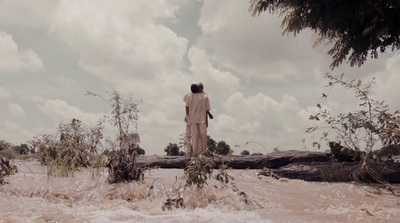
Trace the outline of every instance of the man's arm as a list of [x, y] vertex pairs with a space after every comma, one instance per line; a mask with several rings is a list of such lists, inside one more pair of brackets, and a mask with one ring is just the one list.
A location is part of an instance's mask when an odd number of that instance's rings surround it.
[[185, 106], [185, 110], [186, 114], [185, 121], [188, 122], [189, 110], [189, 101], [191, 101], [191, 96], [192, 96], [191, 94], [187, 94], [184, 98]]
[[213, 120], [213, 116], [210, 112], [210, 104], [208, 96], [206, 95], [205, 99], [206, 97], [206, 106], [207, 114], [211, 120], [212, 118]]
[[213, 115], [209, 112], [211, 111], [207, 111], [207, 113], [210, 119], [213, 119]]

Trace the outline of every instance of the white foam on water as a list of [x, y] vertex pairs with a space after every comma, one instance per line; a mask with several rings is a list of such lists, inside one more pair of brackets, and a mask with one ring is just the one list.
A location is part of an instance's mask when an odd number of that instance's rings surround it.
[[[363, 185], [352, 183], [329, 183], [307, 182], [300, 180], [277, 180], [269, 177], [257, 176], [256, 170], [229, 170], [228, 173], [235, 178], [227, 184], [211, 179], [206, 187], [200, 189], [194, 187], [184, 189], [178, 185], [185, 185], [182, 179], [183, 169], [154, 169], [146, 172], [144, 182], [136, 182], [113, 184], [107, 183], [107, 174], [105, 170], [92, 177], [92, 170], [85, 170], [75, 173], [73, 177], [47, 177], [46, 168], [35, 162], [28, 162], [24, 164], [18, 163], [19, 173], [8, 177], [9, 184], [0, 186], [0, 210], [1, 222], [123, 222], [276, 222], [400, 222], [400, 199], [378, 185]], [[182, 196], [185, 207], [181, 208], [172, 207], [170, 211], [163, 211], [162, 207], [168, 198], [177, 198]], [[400, 194], [399, 187], [395, 186]], [[150, 185], [155, 186], [150, 190]]]

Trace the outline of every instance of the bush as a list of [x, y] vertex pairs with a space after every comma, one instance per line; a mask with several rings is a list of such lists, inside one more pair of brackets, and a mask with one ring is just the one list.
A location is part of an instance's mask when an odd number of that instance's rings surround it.
[[3, 140], [0, 140], [0, 151], [3, 150], [7, 149], [11, 149], [12, 145], [9, 143]]
[[167, 156], [177, 156], [181, 155], [178, 153], [180, 153], [178, 145], [175, 143], [169, 143], [169, 145], [163, 150], [165, 151]]
[[14, 146], [12, 147], [14, 151], [18, 154], [22, 155], [25, 154], [29, 154], [31, 152], [31, 148], [28, 148], [30, 147], [26, 144], [22, 144], [18, 146]]
[[184, 170], [184, 177], [186, 181], [186, 187], [191, 187], [189, 186], [195, 185], [199, 188], [201, 188], [205, 185], [207, 184], [207, 180], [212, 177], [211, 176], [213, 172], [214, 166], [214, 162], [205, 158], [202, 156], [193, 159], [188, 163]]
[[219, 141], [218, 143], [208, 135], [207, 136], [207, 141], [208, 149], [211, 153], [215, 153], [220, 155], [224, 155], [231, 154], [234, 152], [230, 147], [225, 141]]
[[15, 159], [17, 155], [13, 150], [9, 149], [4, 149], [6, 150], [1, 150], [0, 153], [0, 158], [3, 157], [9, 159]]
[[108, 147], [105, 153], [107, 157], [106, 167], [108, 167], [108, 181], [111, 183], [115, 183], [134, 180], [135, 181], [143, 180], [145, 168], [143, 168], [137, 165], [136, 158], [139, 154], [145, 154], [145, 151], [139, 147], [140, 138], [137, 133], [130, 133], [130, 127], [132, 126], [136, 127], [135, 132], [137, 132], [137, 123], [139, 116], [139, 110], [138, 108], [140, 101], [135, 100], [131, 94], [127, 97], [123, 97], [116, 91], [114, 91], [109, 94], [109, 99], [94, 93], [88, 92], [87, 95], [101, 98], [111, 106], [111, 116], [105, 116], [105, 120], [109, 122], [117, 130], [118, 134], [115, 141], [113, 140], [107, 140], [108, 144]]
[[230, 147], [225, 141], [221, 141], [219, 142], [218, 142], [215, 152], [217, 154], [221, 155], [225, 155], [233, 153], [233, 149], [232, 151]]
[[243, 150], [240, 154], [243, 156], [251, 155], [249, 154], [251, 153], [247, 150]]
[[115, 183], [127, 181], [138, 181], [144, 179], [144, 174], [145, 168], [138, 166], [136, 160], [137, 154], [135, 151], [129, 152], [125, 148], [120, 150], [114, 150], [108, 154], [108, 160], [106, 166], [109, 170], [108, 181], [111, 183]]
[[50, 167], [47, 174], [52, 175], [67, 176], [74, 173], [79, 168], [92, 166], [92, 160], [96, 160], [95, 157], [98, 156], [97, 151], [97, 147], [102, 137], [101, 129], [103, 128], [100, 122], [95, 128], [90, 128], [86, 126], [80, 121], [74, 118], [69, 124], [60, 124], [56, 135], [45, 134], [37, 137], [31, 142], [34, 148], [37, 148], [38, 152], [38, 159], [41, 163]]
[[17, 170], [16, 166], [11, 163], [10, 163], [9, 159], [2, 157], [0, 157], [0, 185], [7, 183], [4, 179], [4, 177], [15, 173], [17, 172]]
[[[320, 120], [324, 122], [325, 126], [321, 126], [316, 125], [307, 129], [306, 133], [311, 134], [318, 130], [323, 130], [321, 140], [313, 142], [313, 146], [320, 148], [322, 141], [331, 142], [332, 145], [341, 145], [361, 155], [360, 164], [354, 171], [352, 175], [354, 179], [366, 182], [374, 181], [388, 185], [382, 176], [381, 172], [385, 167], [387, 159], [382, 156], [387, 156], [387, 154], [376, 152], [378, 146], [383, 145], [383, 149], [400, 145], [400, 111], [390, 112], [389, 106], [382, 101], [372, 99], [369, 95], [370, 87], [374, 83], [374, 79], [369, 83], [362, 85], [361, 80], [357, 80], [346, 81], [342, 79], [344, 74], [337, 76], [326, 74], [326, 76], [329, 80], [328, 87], [333, 88], [336, 84], [348, 89], [353, 90], [360, 103], [357, 111], [344, 114], [340, 114], [335, 117], [326, 109], [323, 109], [321, 105], [317, 104], [319, 111], [316, 115], [311, 115], [309, 119], [316, 123]], [[335, 140], [328, 139], [331, 132], [335, 133]], [[324, 101], [328, 95], [323, 94]]]

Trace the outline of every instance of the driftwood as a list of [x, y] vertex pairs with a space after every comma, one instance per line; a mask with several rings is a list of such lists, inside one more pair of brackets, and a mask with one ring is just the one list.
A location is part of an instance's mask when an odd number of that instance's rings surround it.
[[[309, 181], [347, 182], [352, 180], [351, 173], [359, 164], [358, 159], [354, 159], [354, 154], [348, 153], [349, 157], [346, 157], [342, 154], [340, 158], [340, 162], [334, 162], [333, 153], [314, 152], [290, 150], [288, 151], [272, 153], [266, 155], [248, 156], [222, 156], [214, 160], [216, 169], [222, 164], [226, 164], [229, 168], [238, 169], [270, 169], [273, 174], [277, 177], [283, 177], [293, 179], [299, 179]], [[181, 156], [138, 156], [137, 163], [142, 166], [146, 166], [152, 168], [184, 168], [190, 159], [189, 157]], [[382, 173], [384, 179], [391, 183], [400, 183], [400, 163], [389, 161]]]

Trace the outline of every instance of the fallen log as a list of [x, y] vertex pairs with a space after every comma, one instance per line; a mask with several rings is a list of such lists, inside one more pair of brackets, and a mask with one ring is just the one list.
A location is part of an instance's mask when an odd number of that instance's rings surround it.
[[[222, 163], [233, 169], [270, 169], [275, 176], [310, 181], [341, 182], [346, 182], [354, 180], [351, 175], [352, 171], [359, 165], [359, 161], [353, 162], [332, 162], [330, 153], [314, 152], [290, 150], [282, 152], [272, 153], [266, 155], [246, 156], [221, 156], [214, 158], [215, 168], [218, 168]], [[142, 166], [146, 166], [152, 168], [185, 168], [190, 159], [189, 157], [181, 156], [138, 156], [137, 163]], [[386, 167], [382, 173], [383, 178], [390, 183], [400, 183], [400, 163], [392, 161], [387, 163]]]
[[[314, 152], [303, 151], [289, 150], [290, 151], [279, 152], [267, 154], [268, 155], [242, 156], [237, 155], [231, 156], [221, 156], [215, 160], [215, 167], [219, 167], [221, 164], [225, 164], [229, 167], [235, 169], [261, 169], [265, 167], [273, 169], [285, 166], [291, 163], [306, 162], [326, 162], [330, 161], [329, 155], [328, 153]], [[168, 168], [184, 168], [190, 159], [189, 157], [181, 156], [157, 156], [140, 156], [136, 159], [139, 165], [144, 165], [149, 167]]]
[[[354, 181], [351, 174], [358, 166], [358, 162], [316, 162], [314, 163], [293, 163], [283, 167], [276, 169], [272, 170], [273, 174], [278, 177], [282, 177], [292, 179], [299, 179], [307, 181], [340, 182], [345, 182]], [[382, 178], [391, 183], [400, 183], [400, 163], [396, 162], [388, 162], [385, 167], [382, 171]]]

